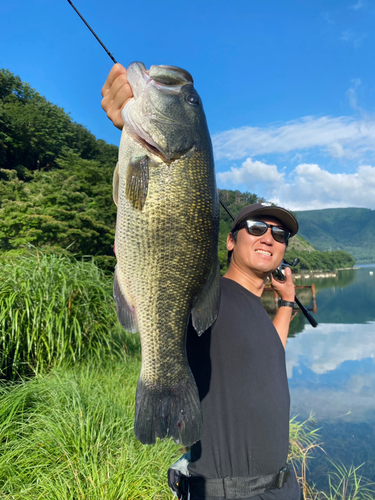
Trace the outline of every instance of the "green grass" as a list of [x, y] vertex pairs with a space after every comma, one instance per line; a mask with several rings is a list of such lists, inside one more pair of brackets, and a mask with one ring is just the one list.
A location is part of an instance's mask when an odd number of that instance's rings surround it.
[[342, 465], [337, 465], [332, 462], [333, 471], [329, 476], [329, 493], [321, 493], [320, 500], [374, 500], [375, 496], [375, 484], [363, 478], [358, 472], [361, 466], [357, 467], [351, 466], [348, 468]]
[[53, 366], [57, 366], [69, 359], [75, 362], [88, 353], [97, 353], [99, 359], [103, 350], [112, 351], [118, 335], [117, 319], [112, 294], [112, 280], [104, 275], [93, 262], [78, 262], [61, 255], [35, 253], [28, 256], [0, 260], [1, 269], [0, 292], [0, 377], [10, 379], [33, 373], [45, 372]]
[[2, 384], [0, 395], [0, 498], [20, 499], [90, 499], [111, 500], [130, 499], [134, 500], [171, 499], [166, 480], [167, 467], [176, 460], [180, 454], [178, 446], [169, 441], [159, 441], [153, 446], [143, 446], [135, 439], [133, 431], [135, 390], [140, 365], [139, 361], [111, 360], [100, 365], [90, 361], [66, 368], [53, 369], [47, 376], [38, 376], [24, 383]]

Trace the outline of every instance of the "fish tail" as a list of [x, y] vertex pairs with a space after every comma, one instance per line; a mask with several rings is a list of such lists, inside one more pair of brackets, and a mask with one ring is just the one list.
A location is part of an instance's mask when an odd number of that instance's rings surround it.
[[136, 438], [144, 444], [154, 444], [157, 437], [161, 439], [165, 437], [173, 438], [175, 442], [184, 446], [189, 446], [196, 442], [200, 439], [202, 430], [202, 418], [198, 391], [194, 378], [190, 375], [182, 379], [175, 387], [154, 386], [142, 380], [140, 375], [137, 386], [135, 420], [134, 429]]

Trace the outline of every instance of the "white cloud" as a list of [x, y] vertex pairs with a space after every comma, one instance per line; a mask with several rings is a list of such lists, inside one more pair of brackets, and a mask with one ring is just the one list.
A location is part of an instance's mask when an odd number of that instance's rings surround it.
[[350, 29], [343, 31], [341, 36], [340, 39], [342, 41], [349, 42], [353, 44], [354, 48], [359, 48], [362, 44], [365, 38], [367, 38], [367, 33], [363, 33], [359, 34]]
[[364, 5], [362, 1], [360, 0], [359, 0], [354, 4], [349, 7], [354, 10], [358, 10], [362, 8]]
[[[266, 127], [243, 127], [215, 134], [212, 138], [216, 158], [233, 160], [242, 158], [275, 153], [286, 153], [311, 150], [313, 148], [317, 148], [325, 154], [338, 158], [346, 157], [351, 158], [360, 157], [367, 152], [375, 153], [375, 120], [371, 118], [356, 119], [348, 117], [332, 117], [326, 116], [320, 117], [308, 116], [300, 119], [288, 122], [282, 125], [274, 125]], [[354, 82], [353, 92], [348, 94], [353, 104], [357, 105], [355, 94], [356, 87]]]
[[356, 92], [357, 88], [361, 85], [361, 79], [357, 78], [352, 80], [352, 86], [348, 89], [347, 94], [349, 101], [350, 105], [354, 110], [358, 111], [362, 111], [362, 110], [358, 105]]
[[[308, 415], [312, 410], [317, 419], [343, 418], [347, 421], [362, 420], [369, 414], [373, 414], [375, 407], [374, 393], [375, 389], [375, 363], [372, 369], [352, 374], [349, 379], [343, 378], [339, 384], [337, 375], [332, 388], [325, 377], [321, 382], [319, 376], [332, 372], [346, 361], [359, 361], [375, 357], [375, 322], [367, 324], [348, 325], [344, 324], [321, 324], [315, 329], [306, 324], [305, 330], [296, 337], [288, 340], [286, 351], [288, 376], [291, 381], [291, 389], [292, 409], [299, 414]], [[318, 376], [312, 378], [308, 384], [304, 377], [299, 384], [299, 371], [301, 362]]]
[[302, 417], [306, 417], [312, 412], [318, 421], [328, 419], [343, 420], [347, 422], [352, 422], [357, 421], [361, 422], [365, 421], [369, 418], [373, 418], [375, 407], [374, 393], [375, 389], [375, 373], [368, 373], [365, 377], [360, 375], [353, 375], [347, 385], [340, 388], [336, 386], [327, 388], [327, 384], [317, 384], [312, 387], [299, 386], [291, 388], [291, 406], [293, 414], [298, 414]]
[[292, 377], [293, 369], [298, 367], [302, 357], [306, 365], [316, 374], [324, 374], [337, 368], [344, 362], [350, 360], [360, 361], [366, 358], [375, 358], [375, 322], [366, 324], [326, 324], [320, 323], [316, 328], [306, 325], [304, 331], [294, 338], [288, 340], [286, 352], [287, 354], [287, 364], [288, 378]]
[[230, 183], [238, 185], [243, 184], [249, 185], [249, 181], [254, 183], [265, 183], [268, 187], [272, 187], [284, 182], [284, 173], [279, 173], [276, 165], [269, 165], [260, 161], [254, 161], [250, 158], [247, 158], [240, 168], [235, 167], [231, 167], [230, 171], [221, 173], [218, 174], [218, 178], [222, 184]]
[[331, 14], [332, 13], [326, 12], [324, 13], [323, 14], [323, 20], [329, 24], [333, 25], [337, 23], [332, 19]]
[[268, 200], [292, 210], [303, 210], [342, 207], [362, 207], [375, 209], [375, 167], [368, 165], [359, 166], [355, 173], [331, 173], [323, 169], [319, 165], [303, 163], [299, 165], [287, 177], [284, 172], [280, 172], [275, 165], [271, 165], [249, 158], [239, 167], [233, 167], [228, 171], [217, 174], [219, 187], [243, 187], [252, 192], [256, 192]]

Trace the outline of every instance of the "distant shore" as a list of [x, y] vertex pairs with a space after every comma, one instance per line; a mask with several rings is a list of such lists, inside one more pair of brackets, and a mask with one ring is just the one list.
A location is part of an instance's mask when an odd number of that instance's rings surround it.
[[293, 274], [293, 278], [298, 279], [320, 278], [326, 278], [337, 277], [337, 271], [308, 271], [300, 273], [297, 274]]
[[357, 264], [353, 267], [343, 268], [339, 268], [333, 271], [331, 270], [308, 270], [301, 272], [297, 274], [293, 274], [293, 278], [297, 279], [322, 278], [328, 278], [337, 277], [338, 271], [349, 270], [357, 270], [363, 268], [370, 268], [375, 267], [375, 263], [370, 263], [368, 264]]
[[301, 272], [297, 274], [293, 274], [294, 279], [298, 279], [305, 278], [303, 279], [314, 278], [328, 278], [337, 277], [338, 273], [338, 271], [347, 270], [359, 269], [359, 267], [351, 267], [347, 268], [339, 268], [333, 271], [334, 270], [308, 270]]

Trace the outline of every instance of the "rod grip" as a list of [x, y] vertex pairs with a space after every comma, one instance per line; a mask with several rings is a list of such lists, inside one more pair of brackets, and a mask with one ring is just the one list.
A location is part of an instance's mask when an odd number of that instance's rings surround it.
[[302, 304], [297, 297], [295, 297], [295, 301], [311, 325], [314, 328], [318, 326], [318, 324], [316, 320], [314, 318], [309, 312]]

